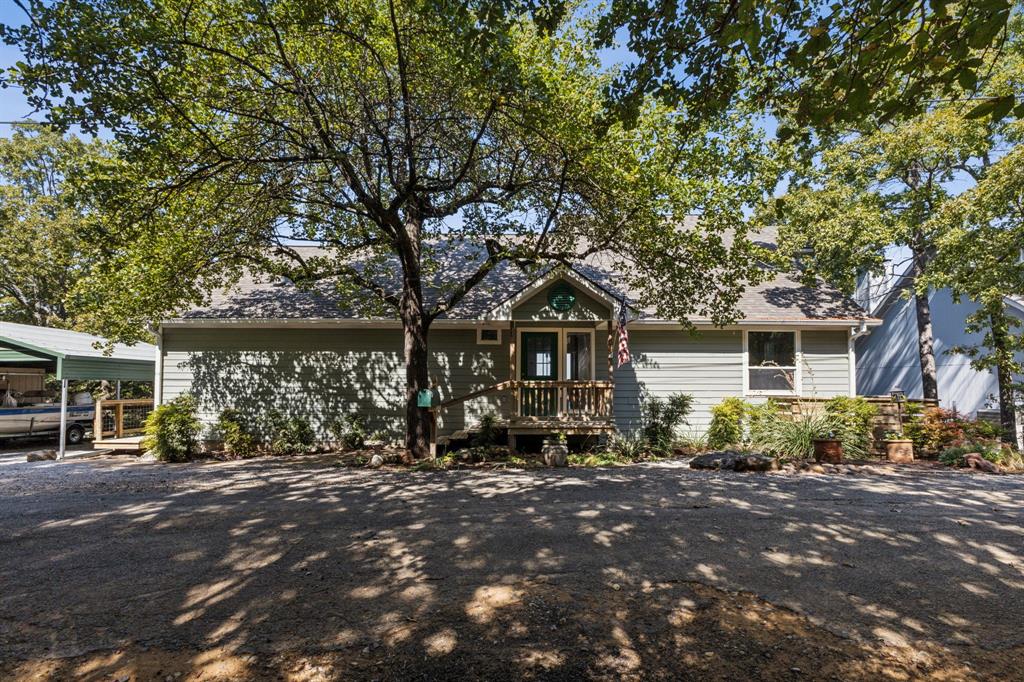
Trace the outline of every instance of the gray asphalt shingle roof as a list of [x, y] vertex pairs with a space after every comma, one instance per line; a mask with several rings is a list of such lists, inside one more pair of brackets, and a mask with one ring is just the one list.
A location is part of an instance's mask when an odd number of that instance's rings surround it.
[[[331, 281], [323, 281], [305, 289], [286, 281], [274, 281], [265, 277], [244, 277], [235, 286], [214, 293], [208, 304], [189, 311], [182, 317], [193, 320], [209, 319], [290, 320], [308, 319], [323, 320], [372, 319], [358, 312], [358, 307], [343, 299], [336, 291]], [[747, 289], [738, 301], [738, 309], [746, 321], [855, 320], [867, 317], [865, 311], [841, 292], [823, 283], [815, 287], [806, 287], [795, 274], [777, 273], [771, 280]], [[506, 262], [498, 266], [447, 315], [448, 319], [480, 320], [489, 312], [537, 280], [514, 264]], [[621, 288], [622, 280], [610, 265], [610, 259], [598, 254], [572, 267], [574, 271], [617, 299], [625, 297], [629, 302], [637, 298]], [[475, 266], [475, 259], [464, 257], [466, 251], [462, 251], [444, 267], [446, 277], [457, 280], [460, 275], [468, 275]], [[440, 291], [428, 283], [424, 290], [428, 307], [436, 302]], [[773, 249], [774, 235], [769, 233], [754, 238], [755, 243]], [[317, 247], [296, 247], [299, 252], [311, 256], [323, 252]], [[654, 310], [636, 310], [639, 319], [654, 319]], [[692, 317], [693, 322], [707, 321]]]

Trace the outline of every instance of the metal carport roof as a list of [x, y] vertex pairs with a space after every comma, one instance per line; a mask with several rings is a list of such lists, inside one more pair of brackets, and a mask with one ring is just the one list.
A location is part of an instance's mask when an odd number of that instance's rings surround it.
[[116, 344], [106, 351], [106, 340], [100, 337], [78, 332], [5, 322], [0, 322], [0, 366], [13, 366], [43, 368], [55, 374], [58, 379], [79, 380], [121, 380], [154, 381], [156, 347], [142, 342], [134, 346]]

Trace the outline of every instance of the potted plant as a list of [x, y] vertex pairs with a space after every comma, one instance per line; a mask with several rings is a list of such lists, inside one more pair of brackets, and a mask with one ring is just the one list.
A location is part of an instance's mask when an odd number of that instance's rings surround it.
[[886, 454], [888, 462], [901, 463], [909, 463], [914, 461], [913, 448], [913, 441], [905, 437], [902, 432], [889, 431], [885, 433]]
[[565, 467], [568, 463], [568, 455], [567, 438], [565, 433], [560, 432], [551, 437], [545, 439], [542, 449], [542, 453], [544, 461], [547, 466], [558, 467]]
[[842, 463], [843, 449], [841, 440], [835, 437], [834, 433], [830, 432], [827, 438], [817, 438], [813, 439], [814, 457], [815, 461], [819, 463], [838, 464]]

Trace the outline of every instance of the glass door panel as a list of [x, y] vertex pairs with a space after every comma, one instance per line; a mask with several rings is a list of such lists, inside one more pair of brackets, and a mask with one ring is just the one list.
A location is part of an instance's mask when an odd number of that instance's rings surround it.
[[[522, 349], [521, 378], [526, 381], [556, 381], [558, 377], [558, 332], [523, 332], [521, 337]], [[558, 386], [524, 386], [520, 393], [520, 415], [525, 416], [553, 416], [558, 414]]]

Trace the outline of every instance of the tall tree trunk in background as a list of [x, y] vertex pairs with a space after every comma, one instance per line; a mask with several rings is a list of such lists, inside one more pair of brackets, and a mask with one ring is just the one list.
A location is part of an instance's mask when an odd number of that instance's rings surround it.
[[[927, 290], [920, 294], [916, 290], [914, 298], [918, 333], [918, 347], [922, 381], [922, 393], [924, 399], [938, 400], [937, 370], [934, 351], [934, 341], [930, 303]], [[913, 276], [915, 287], [920, 276], [925, 272], [930, 259], [928, 254], [923, 250], [915, 248], [913, 256]]]
[[1003, 302], [1000, 297], [999, 302], [990, 307], [989, 314], [992, 342], [992, 352], [996, 359], [996, 369], [999, 398], [1000, 421], [1003, 442], [1012, 444], [1016, 442], [1016, 418], [1015, 389], [1013, 375], [1008, 361], [1012, 356], [1013, 351], [1010, 347], [1009, 332], [1009, 326]]
[[429, 356], [427, 339], [430, 322], [424, 308], [420, 255], [420, 244], [422, 221], [416, 214], [403, 221], [398, 240], [402, 263], [403, 287], [399, 314], [403, 325], [404, 341], [404, 358], [406, 367], [406, 450], [408, 455], [415, 459], [421, 459], [429, 455], [430, 412], [417, 406], [418, 392], [429, 388], [428, 366]]

